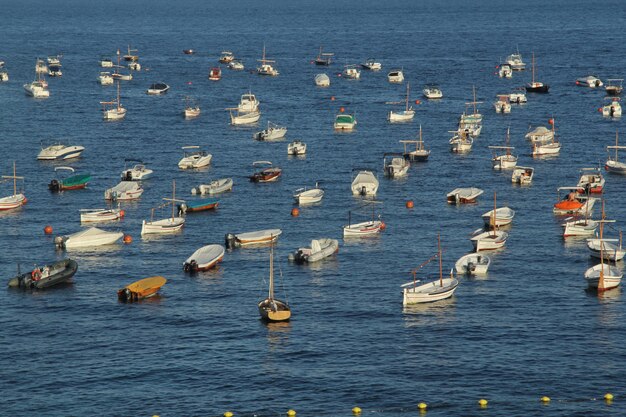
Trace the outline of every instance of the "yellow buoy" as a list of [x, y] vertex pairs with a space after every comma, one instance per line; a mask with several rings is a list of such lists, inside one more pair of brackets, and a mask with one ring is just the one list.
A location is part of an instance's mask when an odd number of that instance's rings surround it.
[[420, 402], [417, 406], [419, 410], [425, 410], [427, 408], [427, 404], [423, 402]]
[[609, 393], [607, 393], [604, 395], [604, 399], [607, 401], [612, 401], [614, 398], [613, 394]]
[[296, 411], [292, 409], [291, 409], [287, 411], [287, 415], [291, 417], [295, 416], [296, 415]]
[[544, 396], [540, 398], [541, 402], [546, 403], [547, 403], [551, 401], [550, 397], [546, 396]]
[[486, 407], [488, 405], [488, 401], [485, 399], [479, 399], [478, 402], [479, 406], [482, 407]]
[[362, 411], [360, 407], [356, 406], [352, 408], [352, 410], [353, 414], [357, 415], [361, 414]]
[[233, 417], [233, 413], [231, 411], [227, 411], [222, 415], [225, 417]]

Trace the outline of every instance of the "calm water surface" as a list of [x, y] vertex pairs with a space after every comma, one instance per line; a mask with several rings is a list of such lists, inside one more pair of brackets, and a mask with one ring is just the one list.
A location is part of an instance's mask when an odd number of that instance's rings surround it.
[[[415, 414], [418, 401], [430, 403], [429, 416], [479, 415], [624, 416], [626, 337], [624, 296], [619, 288], [600, 297], [586, 291], [583, 273], [592, 264], [583, 240], [562, 241], [560, 219], [551, 214], [557, 187], [575, 185], [581, 168], [600, 164], [623, 121], [604, 120], [598, 112], [605, 92], [575, 87], [575, 78], [594, 73], [603, 79], [624, 77], [623, 33], [624, 1], [484, 2], [346, 2], [318, 1], [164, 2], [4, 0], [0, 12], [0, 59], [6, 60], [11, 79], [0, 87], [0, 138], [3, 147], [0, 171], [8, 173], [14, 160], [25, 179], [29, 204], [20, 212], [0, 215], [0, 276], [8, 281], [19, 262], [23, 268], [71, 255], [80, 265], [72, 285], [40, 292], [0, 291], [0, 414], [15, 416], [219, 415], [229, 409], [241, 415], [276, 415], [294, 407], [300, 415], [349, 415], [356, 404], [365, 412], [397, 416]], [[472, 247], [467, 236], [482, 223], [480, 215], [491, 208], [494, 190], [500, 202], [517, 210], [506, 248], [493, 256], [488, 277], [463, 279], [453, 299], [403, 310], [399, 285], [410, 279], [409, 271], [436, 252], [436, 235], [442, 233], [445, 270]], [[126, 219], [103, 227], [131, 234], [134, 243], [93, 251], [57, 252], [42, 227], [52, 225], [56, 235], [80, 231], [78, 209], [104, 206], [103, 191], [116, 184], [126, 156], [144, 159], [155, 172], [139, 202], [124, 204]], [[267, 289], [269, 248], [228, 251], [219, 269], [191, 277], [184, 274], [180, 265], [198, 246], [222, 242], [225, 233], [281, 227], [275, 262], [294, 312], [290, 324], [264, 326], [259, 320], [256, 305]], [[340, 238], [349, 213], [360, 205], [349, 191], [351, 168], [363, 166], [378, 168], [381, 182], [378, 199], [388, 229], [376, 239], [342, 241], [338, 256], [312, 267], [288, 264], [288, 253], [318, 237]], [[172, 179], [185, 199], [193, 186], [220, 177], [234, 177], [234, 192], [223, 196], [216, 212], [189, 215], [182, 235], [141, 239], [141, 223], [171, 190]], [[122, 101], [129, 113], [122, 123], [103, 123], [98, 102], [114, 98], [114, 88], [97, 84], [98, 59], [130, 45], [138, 49], [143, 70], [122, 85]], [[530, 80], [530, 70], [503, 81], [493, 74], [497, 63], [518, 48], [529, 65], [532, 50], [538, 61], [538, 79], [552, 86], [549, 95], [534, 96], [505, 116], [493, 112], [494, 97]], [[35, 161], [41, 143], [61, 139], [87, 147], [82, 157], [69, 165], [94, 177], [87, 190], [52, 195], [46, 190], [56, 164]], [[425, 83], [439, 82], [446, 97], [438, 102], [422, 101], [412, 124], [387, 124], [388, 101], [402, 101], [406, 87], [387, 83], [386, 72], [401, 66], [417, 100]], [[415, 138], [420, 123], [432, 154], [430, 162], [412, 167], [406, 180], [382, 178], [382, 153], [402, 150], [399, 140]], [[447, 143], [474, 85], [484, 116], [484, 130], [468, 156], [451, 155]], [[535, 180], [531, 187], [512, 187], [509, 173], [491, 170], [489, 145], [502, 145], [507, 127], [520, 164], [535, 166]], [[273, 79], [224, 69], [223, 80], [211, 83], [206, 77], [222, 50], [232, 50], [250, 70], [261, 55], [264, 42], [281, 75]], [[33, 79], [35, 57], [63, 53], [63, 77], [49, 80], [51, 97], [41, 102], [25, 96], [21, 85]], [[533, 161], [524, 135], [530, 125], [545, 125], [553, 115], [564, 147], [557, 158]], [[114, 291], [128, 283], [155, 274], [169, 279], [159, 298], [132, 305], [119, 304]], [[230, 128], [227, 112], [249, 88], [260, 98], [263, 115], [259, 125], [251, 128]], [[320, 205], [302, 209], [299, 218], [290, 217], [293, 189], [311, 185], [322, 179], [327, 194]], [[607, 176], [606, 211], [619, 228], [626, 219], [622, 198], [626, 190], [626, 178]], [[197, 173], [177, 169], [184, 145], [201, 145], [215, 156], [211, 167]], [[247, 181], [254, 160], [271, 160], [285, 171], [277, 184], [256, 185]], [[478, 205], [448, 207], [444, 194], [459, 186], [477, 186], [486, 190]], [[375, 56], [385, 67], [380, 73], [363, 73], [360, 82], [337, 77], [344, 64], [355, 64]], [[250, 137], [269, 121], [289, 126], [287, 141], [261, 144]], [[333, 134], [332, 122], [340, 107], [357, 114], [357, 131], [349, 134]], [[189, 122], [181, 118], [184, 94], [199, 98], [203, 115]], [[287, 158], [287, 142], [303, 139], [310, 148], [306, 158]], [[329, 69], [311, 65], [320, 45], [337, 59]], [[165, 97], [146, 96], [145, 89], [158, 80], [173, 87]], [[313, 76], [325, 70], [331, 77], [331, 88], [317, 89]], [[611, 406], [595, 399], [610, 391], [618, 396]], [[489, 398], [489, 409], [477, 410], [476, 400]], [[554, 399], [547, 407], [538, 402], [543, 394]], [[188, 47], [198, 51], [193, 57], [181, 54]], [[415, 209], [405, 209], [407, 199], [415, 200]]]

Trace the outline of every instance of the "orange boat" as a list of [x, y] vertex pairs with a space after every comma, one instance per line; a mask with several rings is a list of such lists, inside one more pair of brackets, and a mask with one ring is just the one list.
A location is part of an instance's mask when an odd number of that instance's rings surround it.
[[149, 297], [154, 296], [167, 281], [163, 276], [154, 276], [139, 280], [126, 286], [118, 291], [118, 300], [125, 302], [134, 302]]
[[572, 201], [568, 200], [564, 200], [555, 204], [554, 207], [556, 209], [566, 211], [571, 211], [580, 209], [583, 205], [584, 204], [576, 200]]

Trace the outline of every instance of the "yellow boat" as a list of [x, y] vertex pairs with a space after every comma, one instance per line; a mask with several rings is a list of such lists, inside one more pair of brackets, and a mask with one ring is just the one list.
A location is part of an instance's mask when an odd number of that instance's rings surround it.
[[139, 280], [126, 286], [118, 291], [118, 297], [120, 301], [129, 302], [133, 302], [149, 297], [154, 296], [167, 281], [163, 276], [154, 276]]

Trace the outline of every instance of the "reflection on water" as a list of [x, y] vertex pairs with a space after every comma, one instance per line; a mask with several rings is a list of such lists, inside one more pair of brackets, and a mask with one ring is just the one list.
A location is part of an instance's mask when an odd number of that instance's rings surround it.
[[426, 325], [439, 324], [449, 322], [453, 322], [457, 319], [455, 315], [456, 297], [452, 296], [451, 298], [431, 303], [422, 303], [403, 307], [403, 316], [405, 327], [417, 327]]
[[267, 336], [268, 344], [270, 351], [276, 350], [283, 347], [287, 344], [289, 340], [289, 336], [291, 329], [291, 322], [271, 322], [267, 323], [260, 320], [260, 321], [267, 329]]

